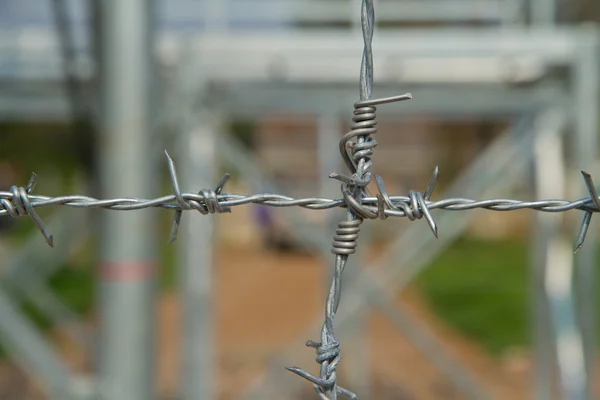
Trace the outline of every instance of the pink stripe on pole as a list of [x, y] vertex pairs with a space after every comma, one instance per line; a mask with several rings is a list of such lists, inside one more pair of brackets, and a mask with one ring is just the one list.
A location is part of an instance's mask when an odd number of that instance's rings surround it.
[[152, 262], [134, 262], [108, 262], [100, 264], [99, 274], [103, 279], [113, 281], [132, 281], [149, 279], [155, 274], [155, 264]]

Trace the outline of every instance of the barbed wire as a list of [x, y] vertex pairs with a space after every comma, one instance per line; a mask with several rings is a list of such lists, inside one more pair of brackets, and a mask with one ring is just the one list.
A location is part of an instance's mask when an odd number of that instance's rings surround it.
[[[0, 191], [0, 216], [35, 216], [27, 211], [28, 206], [32, 209], [51, 206], [63, 206], [77, 208], [95, 208], [119, 211], [130, 211], [151, 208], [159, 208], [178, 212], [195, 210], [203, 214], [230, 212], [232, 207], [255, 204], [281, 208], [288, 207], [299, 207], [311, 210], [324, 210], [336, 208], [347, 208], [344, 198], [334, 199], [318, 197], [296, 198], [284, 195], [269, 193], [262, 193], [250, 195], [217, 192], [209, 189], [204, 189], [197, 193], [180, 192], [176, 175], [171, 177], [173, 186], [177, 188], [174, 194], [166, 195], [152, 199], [136, 198], [97, 199], [92, 197], [81, 195], [48, 196], [31, 194], [32, 188], [11, 186], [10, 191]], [[596, 203], [597, 198], [590, 196], [574, 200], [555, 199], [531, 201], [501, 198], [479, 200], [464, 198], [450, 198], [439, 200], [420, 200], [422, 195], [424, 199], [428, 191], [423, 194], [410, 190], [408, 196], [397, 196], [389, 195], [382, 186], [377, 186], [380, 190], [377, 196], [367, 196], [362, 199], [362, 206], [371, 213], [375, 213], [380, 220], [390, 217], [406, 217], [412, 221], [431, 214], [431, 210], [462, 211], [480, 209], [495, 211], [512, 211], [529, 209], [537, 211], [553, 213], [579, 210], [588, 213], [600, 212], [600, 208]], [[593, 195], [595, 188], [590, 175], [582, 171], [589, 191]], [[229, 179], [230, 175], [225, 174], [217, 186], [222, 188], [224, 181]], [[170, 165], [169, 170], [175, 173], [175, 168], [172, 159], [168, 157]], [[376, 176], [377, 183], [382, 182], [380, 177]], [[34, 173], [31, 179], [38, 180]], [[382, 197], [386, 200], [381, 202]]]
[[319, 397], [324, 400], [336, 400], [338, 393], [356, 399], [355, 394], [337, 384], [336, 369], [340, 362], [340, 345], [334, 334], [333, 321], [340, 302], [342, 275], [349, 255], [355, 253], [360, 227], [364, 219], [386, 219], [390, 217], [405, 217], [412, 221], [425, 218], [434, 235], [438, 237], [438, 228], [432, 215], [431, 210], [461, 211], [479, 209], [498, 211], [511, 211], [529, 209], [544, 212], [565, 212], [571, 210], [579, 210], [585, 212], [579, 232], [575, 252], [583, 246], [593, 213], [600, 212], [600, 201], [590, 174], [581, 171], [590, 196], [576, 200], [555, 199], [532, 201], [499, 198], [484, 200], [477, 200], [465, 198], [450, 198], [433, 201], [431, 197], [438, 179], [439, 169], [435, 168], [425, 191], [421, 192], [410, 190], [407, 196], [393, 196], [388, 194], [382, 178], [376, 175], [375, 180], [378, 192], [374, 197], [366, 190], [371, 181], [372, 154], [377, 143], [371, 135], [376, 133], [376, 105], [412, 99], [410, 94], [371, 100], [373, 81], [372, 43], [374, 24], [373, 0], [363, 0], [361, 7], [361, 21], [364, 44], [360, 75], [359, 90], [361, 100], [354, 104], [353, 124], [350, 131], [340, 139], [339, 151], [351, 175], [332, 173], [330, 177], [341, 182], [342, 198], [334, 199], [317, 197], [295, 198], [279, 194], [267, 193], [250, 195], [223, 193], [224, 186], [231, 177], [226, 173], [213, 189], [203, 189], [196, 193], [181, 193], [175, 165], [169, 154], [165, 150], [173, 194], [151, 199], [125, 197], [103, 200], [81, 195], [47, 196], [32, 194], [38, 178], [34, 172], [25, 187], [12, 186], [9, 191], [0, 191], [0, 216], [20, 217], [29, 215], [49, 245], [53, 247], [53, 237], [35, 210], [41, 207], [60, 206], [79, 208], [96, 208], [120, 211], [130, 211], [151, 208], [158, 208], [175, 211], [168, 243], [176, 239], [183, 212], [195, 210], [202, 214], [229, 213], [233, 207], [251, 204], [258, 204], [274, 207], [300, 207], [311, 210], [323, 210], [335, 208], [346, 208], [348, 217], [339, 223], [332, 244], [332, 252], [335, 256], [334, 272], [325, 310], [325, 320], [322, 328], [320, 341], [307, 340], [306, 345], [315, 348], [317, 355], [316, 360], [320, 365], [320, 373], [318, 378], [298, 367], [286, 368], [312, 382]]

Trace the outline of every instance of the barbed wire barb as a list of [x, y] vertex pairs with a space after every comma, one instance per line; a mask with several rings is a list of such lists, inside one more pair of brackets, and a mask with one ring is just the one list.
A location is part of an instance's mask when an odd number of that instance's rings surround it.
[[596, 212], [600, 211], [600, 202], [598, 199], [598, 195], [592, 178], [590, 174], [585, 171], [581, 171], [588, 191], [590, 195], [590, 200], [594, 206], [594, 210], [590, 210], [586, 211], [582, 220], [579, 233], [577, 243], [574, 252], [575, 253], [581, 249], [585, 240], [591, 221], [592, 216], [594, 211]]
[[[428, 184], [425, 194], [418, 193], [412, 190], [409, 193], [410, 205], [406, 203], [400, 203], [400, 207], [404, 213], [411, 221], [419, 219], [424, 215], [435, 237], [438, 238], [438, 228], [432, 216], [426, 201], [430, 199], [439, 175], [439, 168], [436, 166]], [[379, 193], [377, 194], [378, 202], [378, 214], [381, 219], [387, 219], [385, 212], [385, 207], [391, 210], [400, 210], [390, 198], [385, 188], [383, 180], [380, 176], [376, 176], [376, 182]]]
[[33, 171], [25, 188], [22, 187], [12, 186], [9, 194], [0, 192], [0, 216], [7, 214], [14, 217], [29, 215], [30, 216], [50, 247], [54, 246], [53, 236], [49, 231], [39, 216], [35, 211], [29, 197], [37, 183], [37, 176]]
[[180, 190], [175, 166], [174, 162], [166, 150], [165, 151], [171, 181], [175, 198], [180, 208], [175, 213], [172, 224], [168, 243], [172, 243], [177, 237], [182, 215], [184, 210], [190, 210], [194, 209], [205, 215], [209, 213], [216, 213], [231, 212], [231, 208], [220, 203], [217, 195], [221, 194], [223, 187], [230, 178], [230, 174], [226, 173], [219, 181], [215, 190], [202, 189], [198, 194], [204, 199], [203, 203], [192, 199], [186, 200], [186, 196], [182, 194]]

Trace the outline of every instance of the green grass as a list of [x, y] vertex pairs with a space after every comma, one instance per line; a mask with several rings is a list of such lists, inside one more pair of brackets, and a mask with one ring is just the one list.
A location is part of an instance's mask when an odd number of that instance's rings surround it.
[[493, 354], [499, 354], [508, 348], [515, 346], [529, 346], [531, 342], [531, 311], [530, 268], [528, 242], [517, 240], [491, 241], [468, 239], [461, 239], [446, 251], [416, 279], [416, 284], [433, 310], [442, 320], [482, 345]]

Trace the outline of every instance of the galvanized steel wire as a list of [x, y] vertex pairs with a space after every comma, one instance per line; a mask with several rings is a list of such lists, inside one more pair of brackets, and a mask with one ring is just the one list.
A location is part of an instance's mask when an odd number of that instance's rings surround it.
[[321, 333], [320, 341], [307, 340], [306, 345], [315, 349], [317, 354], [316, 360], [320, 365], [319, 378], [298, 367], [286, 368], [312, 382], [315, 390], [321, 399], [336, 400], [338, 393], [356, 399], [354, 393], [338, 385], [336, 371], [340, 361], [340, 345], [333, 331], [334, 318], [340, 303], [342, 276], [349, 255], [355, 252], [361, 224], [364, 219], [385, 219], [389, 217], [405, 217], [412, 221], [425, 217], [434, 235], [438, 237], [438, 228], [430, 211], [438, 209], [452, 211], [483, 209], [498, 211], [510, 211], [528, 209], [546, 212], [564, 212], [570, 210], [580, 210], [585, 212], [575, 248], [575, 252], [583, 245], [593, 212], [600, 212], [600, 201], [591, 177], [587, 172], [581, 171], [590, 196], [573, 201], [557, 199], [553, 200], [527, 201], [508, 199], [475, 200], [464, 198], [452, 198], [434, 201], [430, 200], [440, 171], [435, 168], [425, 192], [409, 191], [408, 196], [392, 196], [387, 193], [381, 176], [374, 176], [379, 193], [375, 196], [368, 195], [366, 188], [371, 181], [372, 156], [377, 143], [371, 135], [376, 133], [376, 106], [412, 98], [410, 94], [371, 100], [373, 81], [373, 63], [371, 46], [374, 26], [373, 0], [362, 0], [361, 19], [364, 45], [359, 84], [360, 101], [354, 103], [354, 115], [351, 130], [340, 139], [339, 151], [351, 175], [332, 173], [330, 177], [341, 182], [342, 198], [334, 199], [315, 197], [297, 199], [284, 195], [268, 193], [250, 195], [223, 193], [223, 189], [230, 176], [226, 173], [213, 189], [203, 189], [196, 193], [181, 193], [174, 162], [165, 150], [173, 190], [172, 194], [152, 199], [134, 198], [119, 198], [102, 200], [80, 195], [72, 195], [52, 197], [32, 194], [37, 178], [34, 173], [26, 187], [12, 186], [8, 192], [0, 192], [0, 216], [30, 216], [43, 235], [49, 245], [53, 247], [53, 237], [35, 210], [40, 207], [61, 206], [80, 208], [97, 208], [120, 211], [130, 211], [151, 208], [160, 208], [175, 211], [169, 242], [176, 239], [183, 212], [195, 210], [203, 214], [228, 213], [235, 207], [250, 204], [260, 204], [273, 207], [301, 207], [312, 210], [322, 210], [336, 208], [347, 208], [347, 217], [339, 223], [332, 244], [332, 252], [335, 256], [333, 277], [325, 308], [325, 319]]
[[[204, 214], [209, 214], [208, 207], [209, 202], [203, 194], [186, 192], [167, 195], [153, 199], [133, 198], [119, 198], [102, 200], [82, 195], [48, 196], [27, 193], [25, 188], [13, 186], [9, 191], [0, 191], [0, 216], [32, 216], [26, 212], [21, 213], [19, 204], [28, 204], [33, 209], [52, 206], [63, 206], [77, 208], [96, 208], [120, 211], [130, 211], [151, 208], [158, 208], [176, 211], [196, 210]], [[593, 213], [600, 211], [595, 204], [596, 197], [586, 197], [574, 200], [553, 199], [549, 200], [527, 201], [501, 198], [481, 200], [462, 198], [451, 198], [440, 200], [428, 200], [418, 203], [421, 214], [425, 208], [429, 211], [434, 210], [461, 211], [477, 209], [483, 209], [495, 211], [513, 211], [527, 209], [553, 213], [577, 210]], [[300, 207], [312, 210], [322, 210], [347, 207], [343, 198], [335, 199], [317, 197], [301, 198], [296, 199], [285, 195], [267, 193], [250, 195], [223, 193], [215, 194], [219, 206], [229, 208], [251, 204], [259, 204], [275, 207]], [[417, 219], [414, 204], [415, 198], [419, 193], [412, 191], [414, 196], [387, 196], [394, 208], [384, 208], [383, 217], [407, 217], [412, 220]], [[362, 205], [371, 212], [379, 213], [379, 199], [376, 195], [362, 198]], [[178, 202], [178, 197], [187, 202], [192, 201], [197, 203], [199, 207], [182, 208]]]

